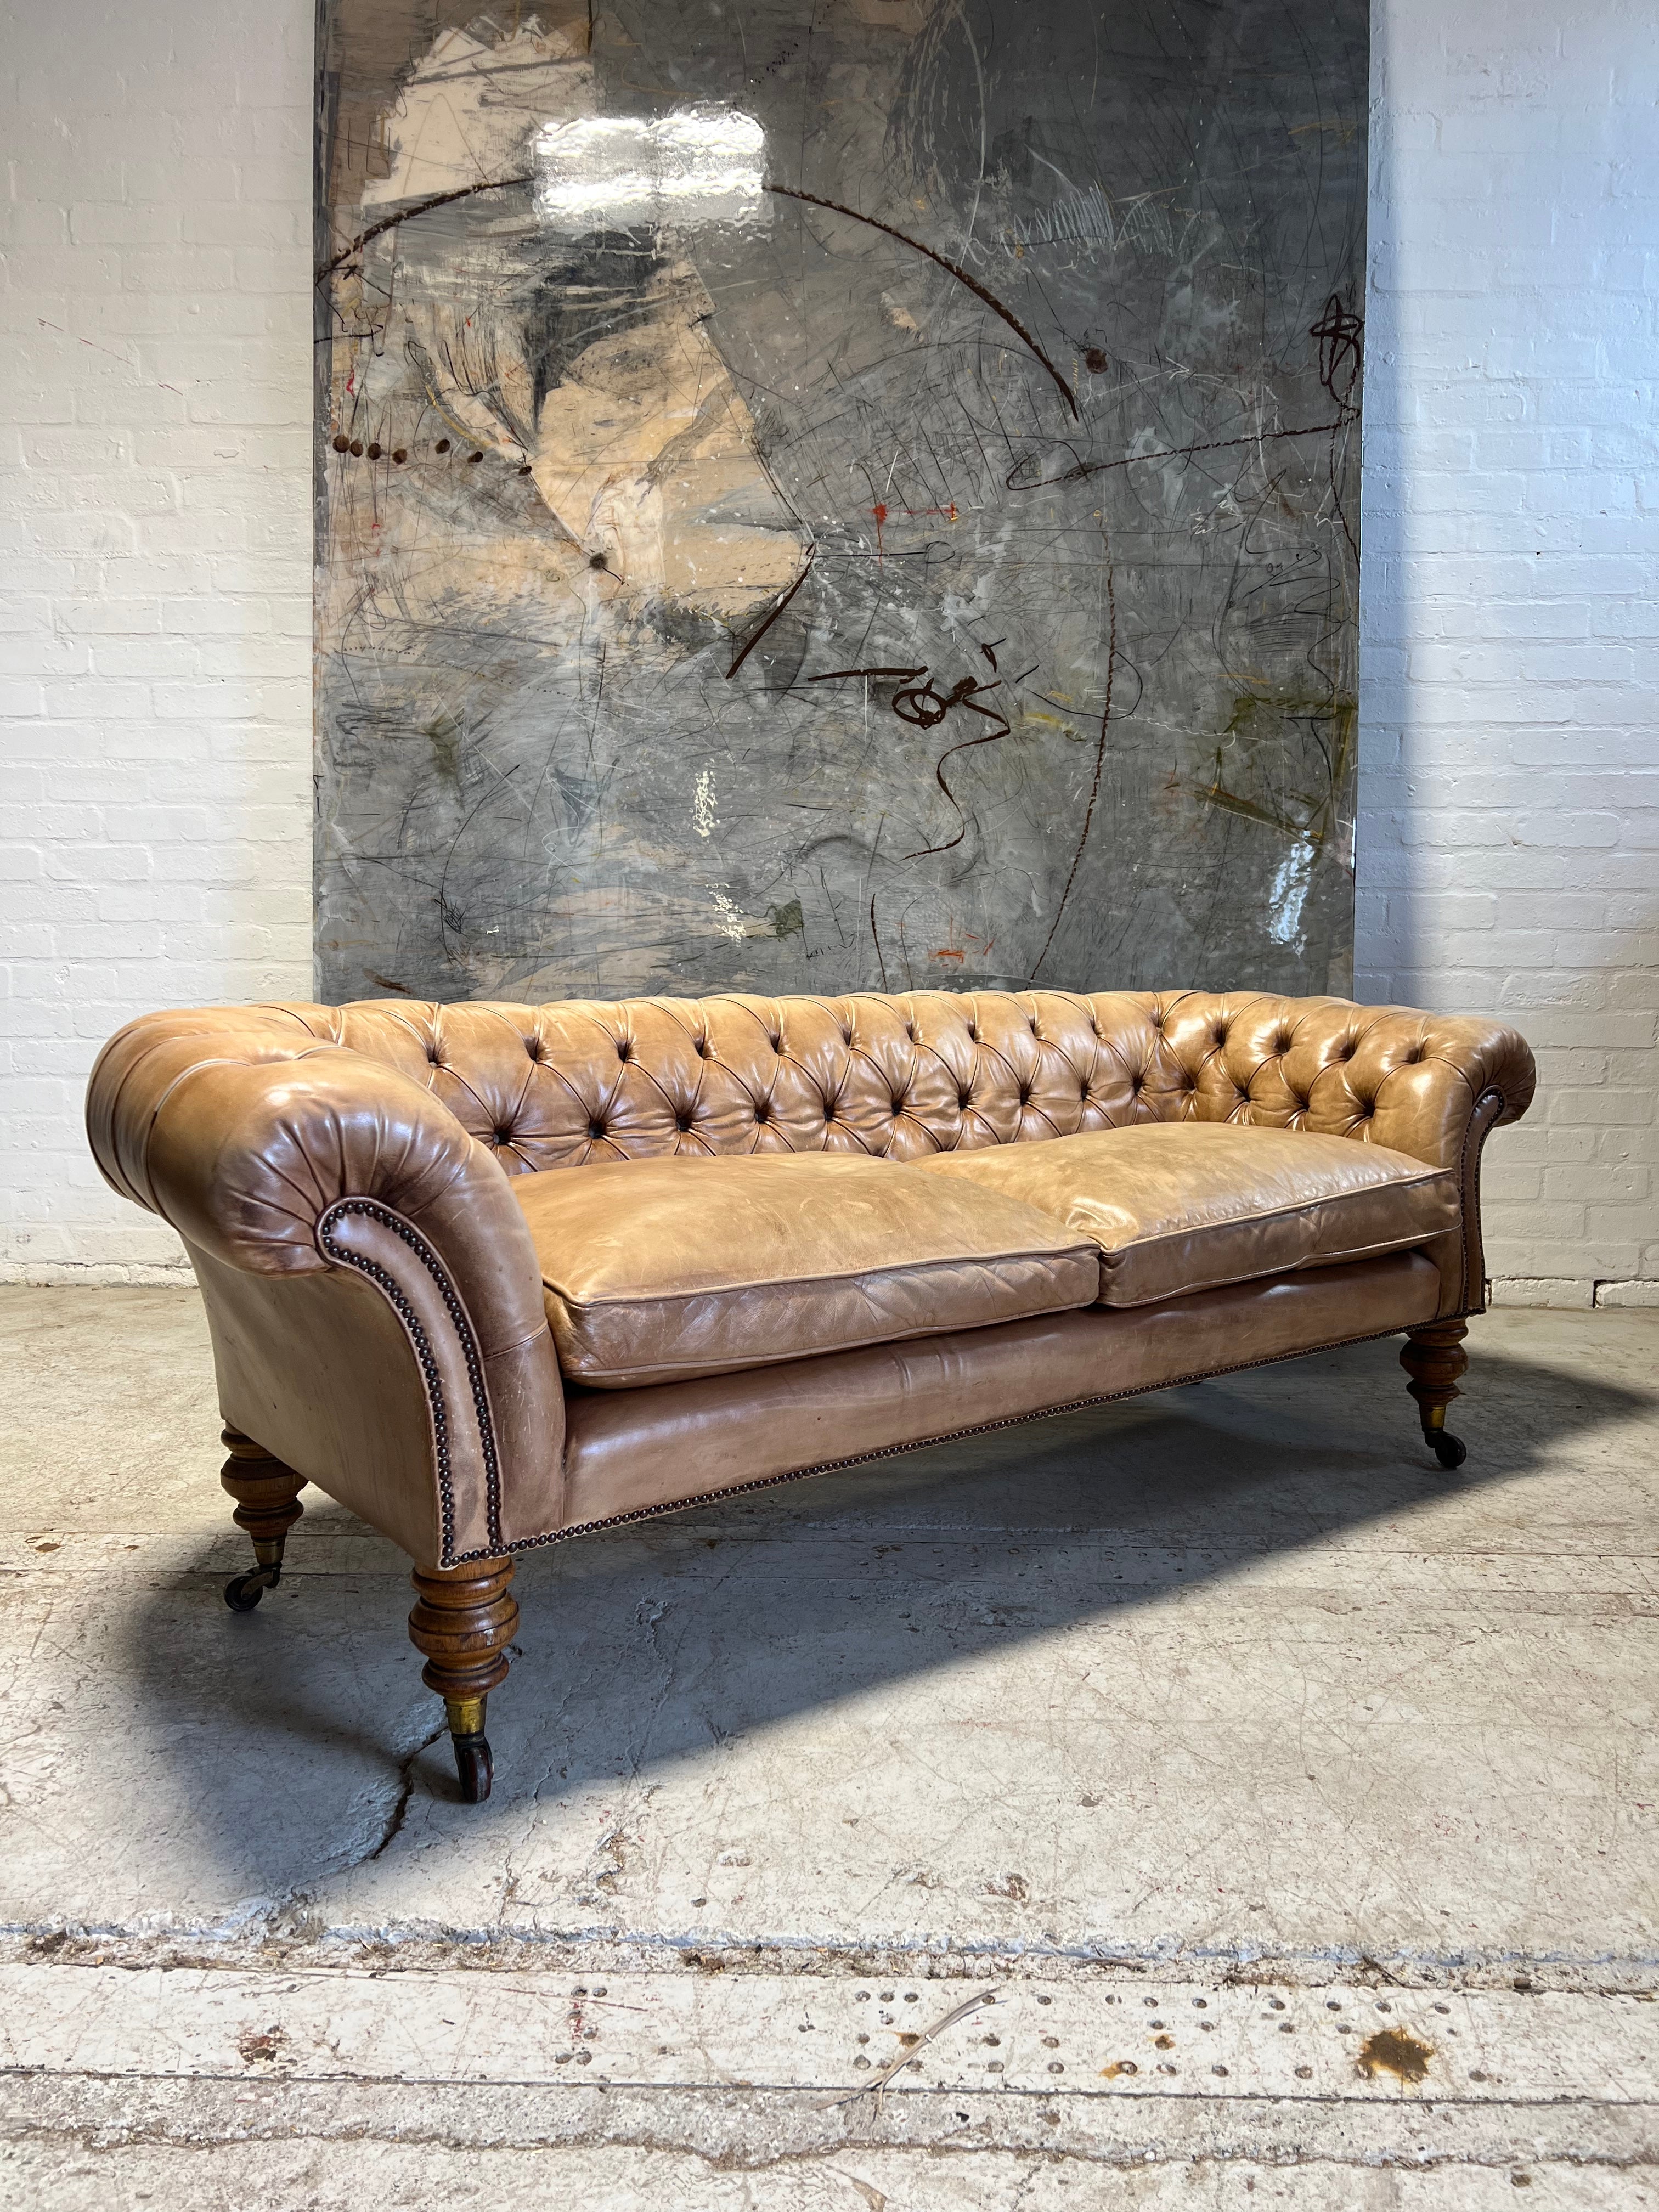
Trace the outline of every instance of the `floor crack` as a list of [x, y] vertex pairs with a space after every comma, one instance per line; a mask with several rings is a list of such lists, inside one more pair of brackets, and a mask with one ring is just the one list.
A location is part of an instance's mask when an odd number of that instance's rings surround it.
[[440, 1725], [413, 1749], [401, 1767], [398, 1792], [380, 1840], [356, 1863], [364, 1864], [377, 1859], [386, 1850], [403, 1828], [415, 1786], [415, 1765], [421, 1755], [438, 1742], [447, 1732], [447, 1725]]

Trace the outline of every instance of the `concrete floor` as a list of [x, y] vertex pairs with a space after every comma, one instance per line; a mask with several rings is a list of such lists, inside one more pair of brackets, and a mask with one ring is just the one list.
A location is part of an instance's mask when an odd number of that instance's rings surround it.
[[1659, 1314], [1504, 1310], [1474, 1326], [1462, 1474], [1444, 1476], [1423, 1449], [1389, 1342], [934, 1449], [528, 1558], [519, 1571], [522, 1650], [489, 1717], [498, 1783], [487, 1808], [462, 1808], [403, 1624], [410, 1598], [399, 1555], [313, 1492], [281, 1591], [236, 1618], [217, 1589], [248, 1561], [217, 1481], [216, 1413], [200, 1307], [180, 1291], [0, 1291], [8, 1729], [0, 1869], [0, 2206], [495, 2205], [702, 2212], [1048, 2212], [1054, 2207], [1456, 2208], [1659, 2205], [1653, 1630], [1659, 1603]]

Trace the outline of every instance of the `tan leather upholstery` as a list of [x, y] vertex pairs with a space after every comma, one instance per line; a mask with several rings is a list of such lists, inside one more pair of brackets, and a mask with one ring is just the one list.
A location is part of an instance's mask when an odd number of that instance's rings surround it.
[[618, 1158], [808, 1150], [878, 1153], [900, 1158], [1147, 1121], [1193, 1119], [1297, 1128], [1376, 1142], [1437, 1165], [1456, 1165], [1474, 1100], [1490, 1089], [1500, 1095], [1500, 1121], [1516, 1119], [1532, 1098], [1534, 1068], [1524, 1040], [1503, 1023], [1338, 1000], [1195, 992], [1070, 994], [999, 994], [551, 1002], [542, 1006], [373, 1000], [347, 1006], [228, 1010], [252, 1025], [276, 1020], [394, 1067], [429, 1089], [511, 1174]]
[[606, 1164], [518, 1178], [514, 1185], [539, 1255], [549, 1320], [564, 1375], [583, 1384], [616, 1389], [746, 1368], [948, 1330], [968, 1329], [1091, 1304], [1098, 1286], [1099, 1257], [1089, 1237], [1013, 1197], [927, 1182], [887, 1162], [814, 1152], [739, 1159], [684, 1158]]
[[[113, 1187], [170, 1219], [191, 1250], [244, 1279], [234, 1316], [222, 1296], [223, 1278], [198, 1267], [214, 1336], [225, 1419], [411, 1548], [410, 1528], [435, 1528], [438, 1561], [494, 1551], [561, 1513], [563, 1400], [529, 1231], [494, 1159], [426, 1088], [380, 1061], [320, 1042], [280, 1010], [210, 1009], [150, 1017], [119, 1032], [100, 1057], [88, 1089], [88, 1127], [99, 1165]], [[394, 1529], [380, 1505], [374, 1465], [352, 1455], [314, 1358], [314, 1337], [333, 1327], [343, 1368], [358, 1371], [368, 1413], [401, 1437], [416, 1417], [428, 1431], [422, 1462], [400, 1476], [416, 1492]], [[383, 1327], [366, 1322], [362, 1284], [391, 1310], [412, 1354], [407, 1367], [388, 1362]], [[310, 1276], [327, 1289], [306, 1308], [276, 1286]], [[272, 1397], [285, 1401], [286, 1449], [268, 1435]], [[411, 1384], [422, 1393], [415, 1415], [405, 1403]]]
[[[116, 1189], [175, 1224], [199, 1260], [228, 1418], [433, 1565], [547, 1538], [571, 1522], [562, 1393], [532, 1238], [507, 1178], [592, 1161], [824, 1152], [909, 1162], [941, 1153], [1157, 1122], [1229, 1122], [1359, 1139], [1455, 1171], [1462, 1199], [1457, 1226], [1433, 1241], [1443, 1315], [1479, 1308], [1482, 1291], [1477, 1198], [1480, 1146], [1488, 1129], [1525, 1111], [1534, 1079], [1526, 1043], [1504, 1024], [1331, 1000], [1194, 993], [1038, 993], [435, 1006], [410, 1001], [195, 1010], [149, 1016], [118, 1033], [101, 1054], [88, 1091], [88, 1130], [101, 1170]], [[1302, 1280], [1338, 1294], [1346, 1268], [1224, 1295], [1277, 1312]], [[805, 1361], [739, 1380], [655, 1387], [735, 1392], [817, 1364]], [[629, 1480], [672, 1491], [680, 1471], [641, 1465]], [[361, 1376], [362, 1407], [334, 1403], [342, 1372]], [[1159, 1306], [1121, 1317], [1122, 1328], [1164, 1328]], [[908, 1352], [836, 1356], [902, 1361]]]
[[573, 1392], [568, 1406], [568, 1513], [573, 1528], [787, 1474], [823, 1468], [1066, 1405], [1157, 1388], [1176, 1381], [1284, 1357], [1329, 1343], [1404, 1328], [1433, 1318], [1439, 1292], [1437, 1270], [1421, 1254], [1405, 1253], [1208, 1292], [1128, 1312], [1100, 1308], [723, 1376], [623, 1393]]
[[1456, 1227], [1460, 1197], [1455, 1174], [1373, 1144], [1361, 1146], [1343, 1139], [1232, 1124], [1190, 1122], [1146, 1126], [1061, 1139], [1046, 1144], [937, 1156], [913, 1171], [1023, 1200], [1094, 1238], [1101, 1253], [1101, 1304], [1132, 1308], [1202, 1289], [1425, 1243]]

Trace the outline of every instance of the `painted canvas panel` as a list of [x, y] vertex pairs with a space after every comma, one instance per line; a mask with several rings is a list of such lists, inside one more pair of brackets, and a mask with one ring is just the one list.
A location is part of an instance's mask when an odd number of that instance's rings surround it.
[[1367, 63], [1366, 0], [324, 0], [319, 28], [318, 278], [318, 949], [323, 995], [535, 998], [724, 990], [1218, 985], [1344, 991], [1350, 978]]

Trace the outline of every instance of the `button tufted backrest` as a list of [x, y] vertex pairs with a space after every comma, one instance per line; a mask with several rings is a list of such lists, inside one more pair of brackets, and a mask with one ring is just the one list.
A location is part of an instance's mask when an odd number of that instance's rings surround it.
[[1506, 1121], [1523, 1111], [1532, 1092], [1531, 1055], [1515, 1032], [1491, 1021], [1358, 1006], [1347, 1000], [1191, 992], [1073, 994], [1043, 992], [587, 1001], [428, 1004], [403, 1000], [284, 1008], [308, 1030], [396, 1067], [428, 1086], [509, 1173], [663, 1154], [833, 1150], [906, 1159], [939, 1151], [1025, 1141], [1158, 1120], [1230, 1121], [1356, 1136], [1451, 1164], [1479, 1090], [1504, 1089]]

